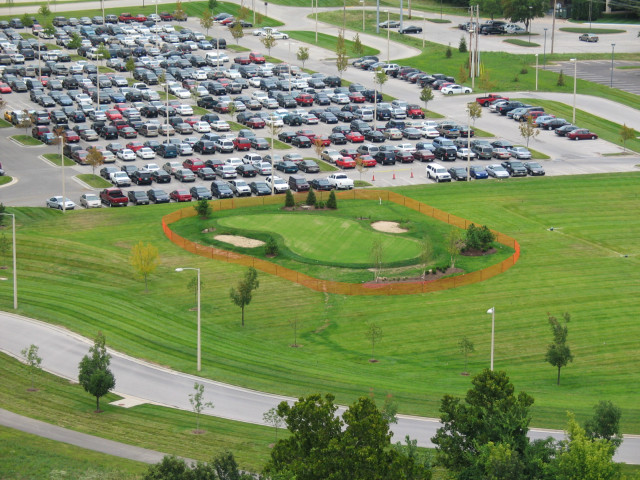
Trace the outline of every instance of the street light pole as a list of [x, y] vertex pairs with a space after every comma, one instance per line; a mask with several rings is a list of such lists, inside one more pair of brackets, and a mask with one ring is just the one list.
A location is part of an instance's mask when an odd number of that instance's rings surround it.
[[389, 24], [390, 20], [390, 13], [388, 9], [386, 10], [387, 16], [387, 63], [391, 62], [390, 61], [390, 28]]
[[611, 44], [612, 48], [611, 65], [610, 88], [611, 87], [612, 89], [613, 85], [613, 81], [614, 65], [614, 55], [615, 43], [613, 43]]
[[487, 314], [491, 314], [492, 316], [491, 335], [491, 347], [490, 366], [490, 370], [493, 371], [494, 361], [494, 348], [495, 326], [495, 307], [493, 307], [487, 311]]
[[380, 0], [376, 0], [376, 34], [379, 34], [380, 25], [379, 27], [380, 19]]
[[576, 58], [569, 59], [574, 62], [574, 82], [573, 103], [573, 110], [572, 123], [575, 124], [576, 120], [576, 103], [577, 81], [577, 58]]
[[543, 53], [543, 69], [547, 70], [546, 69], [546, 46], [547, 32], [548, 28], [545, 27], [544, 30], [544, 48]]
[[15, 214], [9, 213], [0, 213], [0, 215], [12, 216], [12, 246], [13, 268], [13, 305], [14, 310], [18, 310], [17, 287], [17, 266], [16, 243], [16, 233], [15, 218]]
[[538, 91], [538, 66], [539, 54], [536, 53], [535, 55], [536, 63], [536, 68], [535, 73], [536, 71], [535, 82], [535, 90]]
[[362, 28], [363, 34], [365, 31], [365, 1], [367, 0], [360, 0], [360, 2], [362, 5]]
[[201, 369], [201, 289], [200, 268], [196, 268], [186, 267], [182, 268], [180, 267], [175, 269], [176, 272], [181, 272], [187, 270], [193, 270], [197, 271], [197, 371], [199, 372]]

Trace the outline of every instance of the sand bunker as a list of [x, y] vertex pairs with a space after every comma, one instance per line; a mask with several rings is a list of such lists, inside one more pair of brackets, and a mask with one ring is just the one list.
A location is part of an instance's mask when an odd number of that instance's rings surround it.
[[371, 227], [379, 231], [387, 233], [406, 233], [408, 230], [401, 228], [397, 222], [385, 221], [378, 221], [371, 224]]
[[245, 237], [241, 236], [229, 235], [217, 235], [213, 239], [223, 242], [231, 244], [238, 247], [245, 248], [254, 248], [259, 247], [265, 245], [265, 242], [258, 240]]

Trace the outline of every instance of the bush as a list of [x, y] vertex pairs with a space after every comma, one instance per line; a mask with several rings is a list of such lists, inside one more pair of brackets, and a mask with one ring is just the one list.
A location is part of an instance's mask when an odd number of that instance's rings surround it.
[[306, 200], [306, 204], [310, 206], [315, 206], [316, 204], [316, 196], [314, 190], [311, 188], [310, 187]]
[[273, 237], [270, 237], [267, 241], [265, 245], [265, 255], [270, 256], [277, 256], [279, 252], [279, 249], [277, 243]]
[[337, 209], [337, 199], [335, 193], [336, 192], [332, 190], [326, 203], [326, 207], [330, 209]]
[[465, 238], [465, 246], [467, 249], [476, 250], [487, 251], [495, 240], [495, 235], [489, 230], [487, 226], [477, 227], [472, 223], [466, 231]]
[[200, 199], [194, 207], [198, 215], [202, 218], [207, 218], [210, 216], [211, 212], [211, 208], [208, 201], [205, 199]]
[[520, 69], [520, 74], [528, 74], [528, 69], [526, 67], [522, 67], [521, 71]]
[[293, 208], [295, 205], [295, 203], [293, 195], [290, 189], [286, 191], [285, 200], [285, 207], [288, 207]]
[[557, 82], [557, 86], [565, 86], [564, 75], [562, 69], [559, 74]]
[[465, 53], [468, 51], [467, 46], [466, 40], [464, 36], [461, 36], [458, 49], [460, 53]]
[[448, 46], [446, 51], [445, 54], [446, 58], [451, 58], [452, 56], [452, 51], [450, 46]]
[[324, 209], [325, 207], [325, 202], [323, 201], [317, 201], [315, 205], [315, 208], [318, 209]]

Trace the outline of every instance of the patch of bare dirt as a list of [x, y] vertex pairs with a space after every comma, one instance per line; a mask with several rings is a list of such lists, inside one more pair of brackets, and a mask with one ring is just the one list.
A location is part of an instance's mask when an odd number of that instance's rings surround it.
[[406, 233], [408, 230], [400, 227], [399, 222], [385, 221], [372, 222], [371, 226], [373, 229], [386, 233]]
[[432, 271], [423, 276], [407, 277], [388, 277], [382, 276], [378, 277], [377, 281], [368, 282], [364, 285], [399, 283], [430, 282], [448, 276], [459, 273], [464, 273], [463, 269], [449, 267], [447, 270], [443, 271], [440, 270]]
[[259, 247], [265, 245], [265, 242], [259, 240], [248, 238], [243, 236], [229, 235], [216, 235], [213, 239], [223, 242], [228, 243], [237, 247], [246, 248], [254, 248]]
[[491, 249], [484, 251], [483, 251], [479, 249], [466, 249], [461, 252], [461, 255], [466, 256], [484, 256], [493, 254], [497, 252], [496, 248], [491, 248]]

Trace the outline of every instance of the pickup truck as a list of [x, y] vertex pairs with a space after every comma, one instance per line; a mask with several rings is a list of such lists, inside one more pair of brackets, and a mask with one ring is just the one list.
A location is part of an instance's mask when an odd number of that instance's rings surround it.
[[100, 191], [100, 199], [102, 203], [110, 207], [117, 206], [122, 206], [126, 207], [128, 203], [128, 197], [118, 188], [108, 188]]
[[110, 174], [110, 180], [115, 186], [119, 187], [130, 186], [131, 184], [131, 179], [127, 173], [123, 171], [117, 171]]
[[327, 179], [330, 185], [337, 189], [354, 189], [354, 181], [347, 176], [346, 174], [342, 173], [335, 173], [328, 176]]
[[502, 100], [509, 100], [509, 98], [504, 96], [500, 94], [494, 94], [490, 93], [485, 96], [476, 98], [476, 102], [482, 106], [487, 106], [492, 102], [499, 99]]

